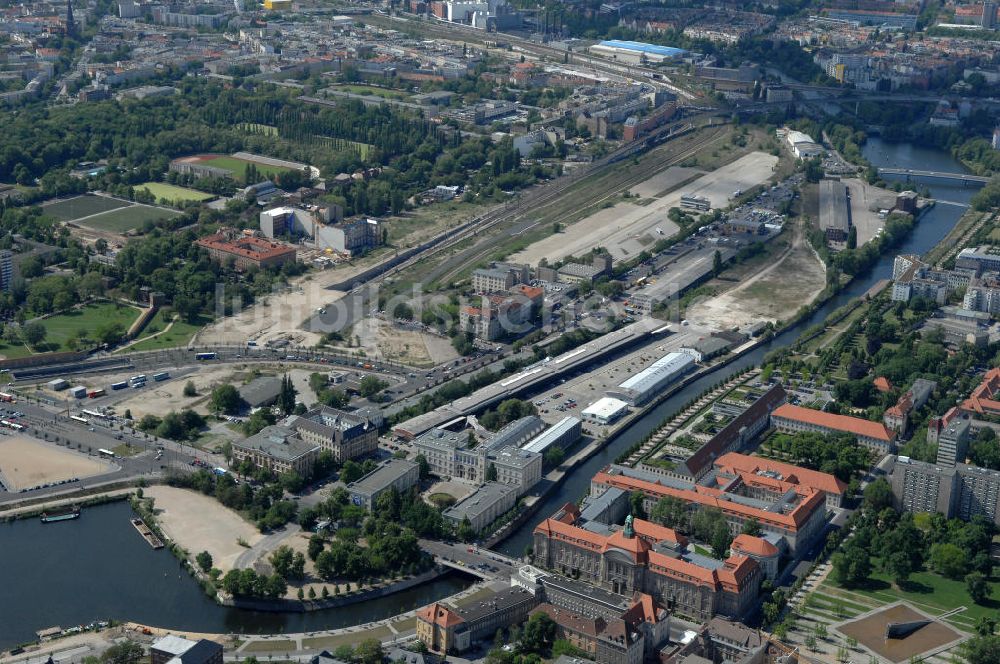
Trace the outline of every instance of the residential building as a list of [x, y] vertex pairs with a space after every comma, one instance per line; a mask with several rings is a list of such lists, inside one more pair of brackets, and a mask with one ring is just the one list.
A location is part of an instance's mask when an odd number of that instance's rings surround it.
[[1000, 276], [995, 273], [991, 273], [971, 278], [963, 299], [962, 308], [970, 311], [985, 312], [995, 316], [1000, 314]]
[[834, 414], [789, 404], [784, 404], [772, 412], [771, 419], [773, 426], [783, 433], [793, 433], [803, 431], [812, 431], [826, 434], [847, 433], [854, 435], [857, 441], [877, 453], [883, 454], [894, 451], [896, 434], [888, 429], [884, 424], [855, 417]]
[[223, 664], [223, 647], [218, 643], [205, 639], [200, 639], [196, 641], [173, 635], [168, 635], [156, 639], [150, 646], [150, 664]]
[[506, 335], [524, 333], [531, 329], [530, 321], [534, 311], [534, 302], [518, 296], [484, 295], [479, 307], [466, 305], [459, 309], [459, 328], [465, 332], [473, 334], [477, 338], [487, 341], [493, 341]]
[[1000, 472], [958, 462], [953, 466], [916, 461], [906, 457], [898, 457], [894, 461], [889, 477], [896, 508], [911, 512], [938, 512], [949, 518], [971, 519], [976, 516], [984, 517], [1000, 526]]
[[232, 231], [222, 231], [196, 240], [195, 244], [207, 250], [214, 261], [226, 263], [231, 261], [237, 270], [244, 271], [250, 268], [262, 269], [279, 267], [296, 260], [296, 250], [293, 246], [252, 236], [238, 234]]
[[444, 511], [443, 516], [449, 521], [457, 526], [467, 518], [475, 532], [481, 532], [501, 516], [513, 508], [519, 495], [516, 487], [496, 482], [486, 482], [470, 495]]
[[406, 492], [419, 483], [419, 464], [403, 459], [392, 458], [383, 463], [376, 469], [354, 482], [346, 485], [353, 504], [363, 506], [370, 511], [375, 507], [380, 496], [393, 490], [401, 494]]
[[378, 440], [378, 427], [367, 417], [326, 406], [319, 406], [293, 419], [290, 425], [304, 441], [317, 445], [331, 452], [338, 463], [372, 454], [377, 450]]
[[416, 635], [430, 651], [441, 655], [464, 652], [474, 643], [487, 638], [492, 639], [496, 631], [524, 621], [537, 603], [536, 596], [520, 586], [511, 586], [485, 599], [453, 609], [437, 602], [417, 611]]
[[482, 268], [474, 270], [472, 276], [472, 291], [478, 294], [487, 294], [505, 292], [515, 285], [525, 283], [530, 280], [530, 273], [526, 265], [518, 265], [498, 263], [494, 263], [488, 268]]
[[383, 228], [378, 220], [362, 216], [343, 220], [343, 209], [338, 205], [333, 204], [322, 207], [313, 207], [308, 210], [286, 206], [265, 211], [260, 214], [260, 230], [266, 237], [273, 238], [287, 235], [309, 237], [317, 249], [334, 251], [351, 256], [361, 254], [382, 244], [383, 240]]
[[883, 416], [883, 421], [887, 428], [899, 434], [903, 434], [907, 431], [909, 424], [909, 417], [911, 413], [919, 409], [927, 402], [936, 386], [936, 382], [923, 379], [916, 379], [910, 389], [901, 395], [896, 404], [886, 410]]
[[578, 508], [568, 503], [552, 517], [539, 524], [534, 531], [533, 559], [536, 564], [582, 580], [614, 593], [646, 593], [677, 612], [700, 621], [717, 614], [740, 617], [754, 605], [763, 575], [757, 563], [745, 556], [733, 555], [722, 562], [696, 553], [676, 531], [639, 519], [627, 519], [624, 528], [612, 525], [581, 521]]
[[10, 292], [13, 282], [13, 253], [9, 250], [0, 250], [0, 288], [6, 292]]
[[545, 613], [556, 625], [556, 637], [565, 640], [597, 661], [609, 664], [642, 664], [645, 650], [642, 633], [634, 628], [621, 618], [606, 619], [602, 617], [585, 617], [547, 603], [542, 603], [532, 613]]
[[302, 440], [296, 436], [293, 429], [280, 425], [270, 425], [253, 436], [232, 443], [233, 464], [238, 465], [247, 460], [259, 468], [265, 469], [277, 474], [294, 471], [303, 477], [309, 477], [320, 452], [320, 446]]
[[965, 248], [960, 251], [956, 257], [955, 264], [956, 268], [967, 268], [976, 270], [977, 274], [987, 271], [994, 272], [1000, 271], [1000, 252], [994, 247], [990, 245], [976, 248]]

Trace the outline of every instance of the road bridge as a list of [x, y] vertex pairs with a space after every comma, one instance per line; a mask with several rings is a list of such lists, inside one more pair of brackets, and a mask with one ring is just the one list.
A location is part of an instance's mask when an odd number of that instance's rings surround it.
[[990, 181], [990, 177], [969, 174], [896, 168], [878, 168], [879, 175], [888, 175], [905, 176], [907, 180], [915, 178], [921, 178], [956, 181], [966, 184], [984, 184]]

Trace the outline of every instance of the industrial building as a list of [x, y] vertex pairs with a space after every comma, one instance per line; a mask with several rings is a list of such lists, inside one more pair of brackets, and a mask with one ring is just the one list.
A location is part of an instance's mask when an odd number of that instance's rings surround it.
[[581, 411], [582, 419], [604, 425], [610, 424], [618, 420], [628, 412], [629, 407], [628, 403], [619, 399], [608, 397], [603, 397]]
[[371, 511], [381, 495], [394, 489], [403, 494], [419, 482], [419, 464], [403, 459], [392, 458], [381, 465], [375, 470], [347, 486], [353, 504], [362, 506]]
[[683, 49], [640, 42], [623, 40], [605, 40], [589, 48], [591, 53], [611, 59], [633, 64], [650, 63], [657, 64], [678, 59], [684, 56], [688, 52]]
[[582, 424], [580, 419], [572, 416], [567, 416], [550, 428], [534, 438], [524, 445], [521, 449], [543, 455], [550, 447], [559, 447], [565, 450], [575, 443], [581, 436]]
[[695, 367], [695, 358], [686, 353], [671, 352], [655, 362], [647, 368], [623, 382], [616, 389], [608, 390], [608, 396], [620, 399], [634, 407], [644, 404], [662, 392], [665, 388]]
[[820, 227], [827, 239], [831, 241], [843, 242], [847, 240], [850, 227], [850, 210], [847, 186], [839, 181], [831, 180], [821, 180], [819, 194], [820, 200], [820, 213], [819, 217]]
[[317, 249], [334, 251], [348, 255], [357, 255], [380, 245], [382, 241], [382, 230], [379, 220], [366, 217], [359, 217], [343, 220], [343, 210], [337, 204], [323, 207], [315, 207], [309, 210], [285, 206], [261, 212], [259, 216], [260, 231], [267, 237], [272, 238], [286, 236], [307, 237], [311, 239]]

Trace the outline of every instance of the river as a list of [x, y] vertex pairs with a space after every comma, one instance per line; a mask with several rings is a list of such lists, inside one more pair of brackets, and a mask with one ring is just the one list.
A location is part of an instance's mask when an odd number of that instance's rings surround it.
[[[153, 551], [129, 525], [130, 507], [121, 503], [86, 509], [80, 520], [44, 525], [37, 520], [23, 520], [0, 527], [0, 649], [34, 639], [35, 630], [55, 625], [66, 627], [101, 619], [129, 620], [172, 629], [204, 632], [269, 633], [306, 631], [360, 624], [415, 608], [468, 587], [469, 579], [457, 573], [392, 596], [342, 608], [299, 614], [264, 613], [221, 607], [209, 600], [168, 551]], [[766, 353], [794, 342], [804, 329], [824, 319], [830, 312], [868, 290], [878, 280], [890, 277], [895, 253], [925, 253], [951, 231], [964, 209], [951, 205], [938, 205], [923, 216], [910, 236], [894, 254], [883, 256], [869, 272], [859, 277], [812, 316], [717, 372], [701, 377], [628, 427], [599, 453], [581, 466], [541, 504], [540, 510], [497, 549], [512, 555], [522, 555], [536, 524], [567, 502], [575, 502], [589, 490], [590, 477], [689, 401], [726, 375], [759, 363]], [[967, 170], [944, 152], [885, 142], [872, 138], [864, 147], [865, 156], [877, 166], [958, 172]], [[947, 201], [968, 202], [976, 189], [934, 183], [928, 186], [933, 195]]]

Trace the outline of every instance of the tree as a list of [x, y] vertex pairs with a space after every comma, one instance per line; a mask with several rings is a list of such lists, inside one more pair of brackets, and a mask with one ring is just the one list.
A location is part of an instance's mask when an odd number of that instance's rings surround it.
[[713, 275], [718, 276], [723, 270], [723, 263], [720, 250], [716, 250], [713, 255]]
[[893, 503], [893, 496], [891, 487], [886, 479], [882, 478], [878, 478], [867, 486], [864, 491], [864, 508], [874, 513], [880, 513], [883, 509], [892, 507]]
[[644, 494], [640, 491], [633, 491], [630, 496], [631, 515], [635, 518], [645, 520], [647, 516], [644, 507]]
[[214, 412], [219, 412], [231, 415], [237, 413], [242, 407], [244, 402], [237, 389], [233, 386], [229, 384], [224, 384], [216, 387], [212, 390], [210, 402], [211, 408]]
[[102, 654], [100, 660], [106, 664], [136, 664], [143, 659], [145, 655], [143, 647], [140, 644], [130, 640], [126, 640], [110, 647]]
[[724, 519], [715, 524], [711, 540], [712, 552], [715, 557], [719, 559], [724, 558], [732, 540], [728, 526]]
[[21, 326], [21, 334], [25, 342], [30, 346], [34, 347], [41, 343], [45, 338], [47, 334], [47, 329], [43, 324], [37, 321], [31, 321]]
[[833, 569], [835, 577], [841, 585], [850, 586], [862, 583], [870, 577], [871, 571], [871, 563], [868, 551], [855, 539], [850, 540], [843, 546], [841, 551], [832, 556]]
[[354, 660], [360, 664], [381, 664], [385, 656], [381, 642], [376, 639], [365, 639], [356, 646], [354, 652]]
[[366, 398], [371, 398], [375, 396], [387, 387], [388, 387], [388, 383], [374, 376], [369, 375], [364, 377], [359, 383], [359, 393]]
[[425, 479], [429, 476], [431, 471], [429, 463], [426, 458], [423, 454], [417, 454], [414, 460], [419, 466], [419, 473], [420, 479]]
[[344, 464], [340, 473], [340, 479], [344, 484], [349, 484], [361, 478], [365, 474], [362, 466], [355, 461], [349, 459]]
[[965, 573], [968, 566], [968, 557], [965, 551], [953, 544], [946, 542], [933, 544], [930, 551], [930, 562], [933, 569], [944, 576], [955, 579], [960, 579]]
[[857, 248], [857, 231], [856, 226], [852, 225], [849, 230], [847, 239], [846, 243], [847, 249], [853, 250]]
[[991, 616], [983, 615], [976, 621], [975, 630], [978, 635], [983, 636], [987, 636], [991, 635], [996, 631], [997, 623], [997, 619]]
[[671, 496], [664, 496], [654, 506], [650, 513], [650, 517], [653, 521], [661, 524], [667, 527], [683, 530], [687, 530], [688, 512], [687, 504], [678, 498]]
[[464, 516], [456, 531], [456, 535], [462, 542], [470, 542], [474, 540], [477, 534], [467, 516]]
[[750, 518], [745, 521], [741, 530], [742, 534], [750, 535], [756, 537], [760, 537], [763, 532], [759, 521], [755, 518]]
[[284, 415], [289, 415], [293, 413], [296, 403], [296, 390], [289, 376], [286, 373], [282, 378], [281, 385], [277, 401], [278, 406]]
[[544, 655], [548, 654], [555, 639], [557, 628], [556, 624], [548, 614], [540, 612], [532, 615], [524, 626], [521, 634], [519, 650], [524, 653], [533, 653], [539, 655]]
[[208, 551], [203, 551], [196, 555], [196, 562], [201, 570], [207, 573], [213, 567], [213, 559], [211, 555]]
[[975, 603], [980, 605], [985, 604], [993, 591], [985, 575], [977, 571], [973, 571], [966, 575], [966, 588], [970, 596]]
[[325, 545], [325, 541], [319, 534], [310, 536], [308, 545], [307, 554], [310, 560], [316, 561], [319, 555], [324, 549]]
[[995, 664], [1000, 661], [1000, 636], [996, 635], [991, 635], [987, 636], [976, 636], [964, 642], [961, 646], [962, 653], [969, 664]]
[[269, 560], [275, 573], [286, 579], [291, 578], [291, 574], [293, 562], [294, 554], [293, 550], [287, 545], [281, 545], [271, 555]]
[[186, 382], [186, 383], [183, 389], [183, 396], [188, 397], [194, 397], [198, 395], [197, 390], [195, 384], [190, 380]]

